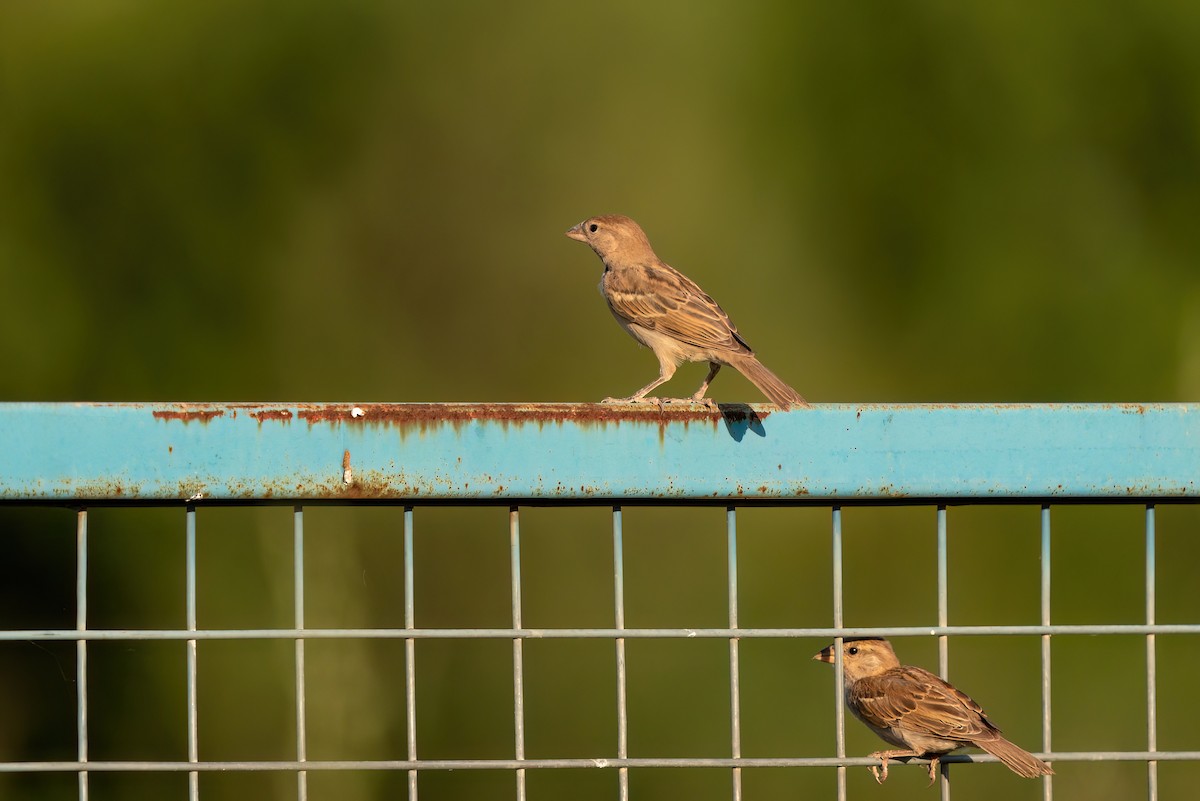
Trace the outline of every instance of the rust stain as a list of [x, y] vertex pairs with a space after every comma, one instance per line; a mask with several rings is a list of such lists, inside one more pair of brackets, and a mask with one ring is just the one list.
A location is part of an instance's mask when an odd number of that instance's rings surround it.
[[113, 478], [82, 481], [71, 481], [69, 485], [50, 487], [50, 494], [57, 498], [72, 499], [122, 499], [126, 498], [135, 499], [142, 496], [141, 485], [121, 478]]
[[411, 425], [415, 424], [436, 425], [484, 421], [518, 424], [561, 424], [567, 422], [600, 424], [630, 422], [644, 423], [709, 421], [714, 424], [722, 420], [745, 422], [757, 416], [760, 420], [771, 413], [766, 411], [752, 413], [744, 406], [715, 410], [700, 406], [659, 408], [653, 405], [567, 404], [455, 404], [408, 403], [404, 404], [359, 404], [364, 413], [363, 417], [352, 417], [350, 405], [317, 405], [299, 407], [298, 416], [310, 424], [329, 423], [388, 424]]
[[155, 419], [206, 423], [218, 417], [236, 418], [241, 411], [261, 424], [269, 421], [288, 422], [297, 417], [312, 426], [320, 424], [351, 424], [400, 428], [402, 436], [413, 430], [423, 433], [432, 428], [449, 425], [458, 430], [473, 422], [499, 423], [503, 427], [533, 425], [540, 427], [569, 423], [585, 426], [600, 426], [632, 424], [664, 426], [681, 422], [687, 429], [692, 424], [758, 425], [773, 412], [768, 406], [758, 409], [746, 404], [719, 404], [717, 408], [683, 403], [677, 405], [574, 403], [544, 404], [458, 403], [316, 404], [301, 404], [293, 406], [235, 403], [213, 407], [192, 409], [185, 406], [152, 410]]
[[177, 420], [186, 423], [197, 421], [205, 424], [214, 418], [224, 416], [225, 412], [222, 408], [213, 410], [156, 410], [152, 412], [154, 419], [165, 420]]
[[250, 412], [249, 416], [257, 420], [260, 424], [268, 420], [289, 421], [293, 418], [293, 413], [288, 409], [282, 407], [277, 409], [263, 409], [254, 412]]
[[[972, 402], [958, 403], [948, 402], [896, 403], [868, 403], [855, 406], [857, 420], [866, 412], [877, 414], [892, 414], [904, 410], [970, 411], [998, 413], [1004, 411], [1026, 410], [1041, 407], [1047, 404], [1024, 402], [988, 403], [984, 404]], [[1052, 404], [1057, 406], [1070, 407], [1079, 404]]]
[[[539, 427], [569, 423], [586, 427], [628, 424], [655, 425], [659, 427], [660, 444], [665, 440], [665, 425], [677, 423], [707, 423], [715, 429], [721, 424], [731, 425], [740, 424], [759, 425], [771, 412], [765, 409], [759, 410], [744, 404], [729, 404], [713, 409], [697, 405], [668, 406], [660, 408], [654, 405], [564, 404], [460, 404], [407, 403], [403, 404], [332, 404], [299, 406], [295, 415], [312, 426], [321, 424], [382, 426], [398, 428], [402, 438], [413, 432], [421, 434], [448, 425], [459, 431], [466, 425], [476, 422], [499, 423], [501, 427], [535, 425]], [[354, 409], [362, 410], [360, 416], [353, 414]]]

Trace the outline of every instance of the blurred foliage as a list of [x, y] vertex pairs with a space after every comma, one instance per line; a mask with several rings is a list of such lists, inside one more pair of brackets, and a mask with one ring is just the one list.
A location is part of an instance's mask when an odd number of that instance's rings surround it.
[[[1137, 5], [717, 3], [487, 4], [79, 1], [0, 4], [0, 400], [585, 401], [630, 390], [652, 377], [655, 362], [612, 323], [594, 289], [600, 263], [561, 232], [590, 214], [624, 212], [644, 223], [659, 253], [718, 297], [772, 368], [815, 401], [1168, 401], [1200, 398], [1200, 6], [1179, 1]], [[629, 625], [721, 625], [724, 619], [724, 537], [720, 512], [635, 509], [626, 516]], [[402, 651], [392, 642], [309, 643], [310, 757], [395, 758], [404, 754]], [[631, 748], [639, 756], [724, 754], [727, 656], [718, 643], [630, 643]], [[396, 509], [309, 511], [309, 625], [399, 626], [403, 590]], [[418, 646], [420, 751], [426, 758], [511, 755], [511, 657], [505, 643], [431, 642]], [[201, 754], [211, 758], [285, 758], [294, 751], [290, 646], [271, 643], [205, 643], [201, 649]], [[92, 757], [180, 759], [185, 754], [182, 647], [124, 642], [92, 648]], [[91, 626], [182, 626], [182, 519], [171, 510], [93, 512]], [[201, 513], [200, 625], [291, 625], [290, 512], [268, 509]], [[502, 510], [419, 510], [417, 609], [422, 626], [505, 626], [508, 613], [506, 518]], [[743, 625], [824, 625], [831, 619], [827, 511], [750, 509], [741, 516]], [[932, 511], [847, 510], [847, 622], [925, 624], [936, 614]], [[992, 508], [952, 510], [951, 620], [1034, 623], [1038, 620], [1037, 511]], [[528, 625], [607, 625], [611, 618], [609, 522], [602, 510], [533, 510], [524, 520]], [[1140, 514], [1125, 509], [1056, 510], [1055, 621], [1136, 621], [1142, 616]], [[608, 645], [546, 641], [528, 646], [530, 755], [613, 754], [615, 677]], [[831, 675], [806, 660], [823, 642], [744, 642], [744, 754], [832, 754]], [[1055, 746], [1142, 748], [1145, 723], [1140, 639], [1056, 642]], [[8, 627], [73, 626], [73, 518], [64, 511], [0, 510], [0, 616]], [[0, 651], [0, 759], [73, 759], [73, 648], [4, 642]], [[1025, 746], [1039, 742], [1038, 644], [1023, 640], [954, 643], [951, 673]], [[1196, 511], [1180, 507], [1160, 511], [1160, 619], [1195, 622]], [[1073, 797], [1127, 799], [1144, 785], [1143, 767], [1061, 765], [1056, 785]], [[637, 798], [727, 798], [727, 772], [634, 771]], [[402, 774], [312, 774], [313, 798], [369, 799], [402, 794]], [[422, 798], [508, 797], [510, 774], [423, 774]], [[532, 773], [533, 796], [613, 797], [609, 771]], [[829, 771], [746, 771], [749, 797], [831, 791]], [[204, 775], [205, 798], [291, 797], [290, 776]], [[181, 795], [185, 776], [93, 775], [93, 798]], [[954, 771], [973, 798], [1035, 798], [1041, 786], [986, 768]], [[0, 776], [0, 797], [74, 798], [74, 775]], [[1161, 685], [1184, 698], [1197, 647], [1189, 638], [1162, 638]], [[1159, 746], [1197, 749], [1188, 714], [1163, 703]], [[713, 388], [719, 400], [755, 399], [751, 385], [726, 370]], [[1167, 794], [1183, 795], [1195, 768], [1175, 765], [1161, 773]], [[900, 642], [902, 658], [936, 665], [931, 642]], [[924, 784], [918, 770], [898, 770], [881, 794]], [[879, 747], [866, 730], [850, 729], [852, 754]], [[704, 371], [692, 366], [675, 383], [688, 390]], [[852, 791], [871, 782], [865, 771], [851, 771]]]

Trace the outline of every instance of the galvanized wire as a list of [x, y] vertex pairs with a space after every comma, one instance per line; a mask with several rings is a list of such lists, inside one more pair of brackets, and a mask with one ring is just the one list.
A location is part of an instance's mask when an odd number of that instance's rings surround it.
[[[405, 698], [407, 755], [409, 763], [417, 763], [416, 686], [416, 669], [415, 638], [405, 636]], [[406, 634], [415, 629], [414, 552], [414, 533], [413, 506], [404, 509], [403, 544], [404, 582], [404, 623]], [[417, 801], [418, 793], [418, 778], [416, 768], [408, 769], [408, 801]]]
[[[737, 508], [726, 507], [728, 627], [626, 628], [622, 510], [612, 506], [614, 627], [610, 628], [528, 628], [523, 625], [519, 508], [509, 508], [509, 529], [512, 624], [510, 628], [417, 628], [415, 613], [414, 507], [404, 507], [404, 628], [308, 628], [305, 621], [304, 516], [300, 505], [293, 508], [294, 628], [259, 629], [200, 629], [197, 611], [197, 508], [189, 503], [185, 516], [185, 627], [181, 629], [95, 630], [88, 626], [88, 512], [79, 510], [76, 525], [76, 620], [74, 629], [0, 631], [0, 641], [68, 641], [75, 642], [77, 695], [76, 761], [0, 762], [0, 773], [75, 772], [81, 801], [89, 798], [89, 775], [98, 772], [187, 772], [189, 799], [199, 799], [200, 774], [215, 771], [289, 771], [297, 776], [297, 798], [306, 801], [310, 771], [390, 770], [407, 772], [409, 801], [417, 799], [419, 773], [434, 770], [513, 770], [519, 801], [524, 801], [528, 770], [591, 768], [615, 770], [621, 801], [629, 801], [630, 769], [721, 768], [730, 770], [734, 800], [741, 799], [744, 768], [816, 767], [836, 769], [838, 799], [846, 799], [846, 768], [879, 764], [869, 756], [846, 757], [843, 671], [840, 644], [847, 636], [936, 637], [941, 675], [948, 678], [950, 638], [972, 636], [1038, 637], [1041, 649], [1041, 690], [1042, 758], [1055, 763], [1113, 761], [1147, 764], [1147, 798], [1157, 801], [1159, 762], [1200, 761], [1200, 751], [1158, 750], [1156, 637], [1160, 634], [1200, 635], [1200, 623], [1156, 623], [1155, 506], [1145, 506], [1145, 623], [1130, 624], [1053, 624], [1051, 612], [1051, 506], [1040, 506], [1040, 617], [1038, 625], [949, 625], [948, 514], [946, 505], [937, 505], [937, 625], [928, 626], [846, 627], [843, 604], [843, 518], [840, 506], [831, 507], [833, 594], [833, 622], [826, 627], [742, 628], [739, 622]], [[725, 639], [729, 647], [730, 756], [690, 758], [630, 757], [626, 646], [628, 639]], [[308, 754], [305, 664], [305, 643], [309, 640], [403, 639], [407, 758], [402, 760], [312, 760]], [[296, 760], [262, 761], [216, 761], [200, 759], [197, 662], [199, 641], [292, 639], [295, 645]], [[183, 643], [186, 655], [187, 761], [90, 760], [88, 736], [88, 646], [93, 641], [172, 641]], [[422, 759], [418, 758], [416, 711], [416, 644], [419, 640], [508, 639], [513, 645], [514, 754], [512, 759]], [[742, 753], [740, 643], [743, 639], [814, 638], [835, 643], [835, 756], [828, 757], [745, 758]], [[524, 641], [534, 639], [608, 639], [615, 645], [617, 689], [617, 755], [567, 759], [527, 757], [525, 747], [525, 708]], [[1141, 636], [1146, 644], [1146, 751], [1091, 751], [1057, 752], [1052, 751], [1052, 646], [1054, 637], [1091, 636]], [[997, 762], [991, 755], [952, 755], [942, 758], [941, 799], [949, 801], [949, 765]], [[1043, 799], [1053, 799], [1053, 776], [1042, 779]]]
[[[736, 760], [741, 758], [741, 713], [740, 688], [739, 638], [732, 635], [729, 639], [729, 661], [731, 720], [731, 757]], [[729, 628], [736, 633], [738, 627], [737, 549], [736, 509], [730, 506], [726, 512], [727, 530], [728, 600]], [[742, 775], [740, 766], [732, 769], [732, 793], [734, 801], [742, 801]]]
[[[626, 644], [623, 636], [617, 636], [615, 639], [617, 680], [617, 758], [623, 760], [628, 758], [628, 704], [627, 699]], [[618, 633], [623, 631], [625, 627], [623, 535], [622, 507], [614, 507], [612, 511], [614, 566], [614, 622]], [[620, 801], [629, 801], [629, 782], [628, 767], [623, 766], [618, 768], [618, 789]]]
[[[197, 627], [196, 592], [196, 508], [189, 504], [186, 513], [185, 552], [186, 594], [186, 624], [189, 637], [186, 641], [187, 734], [188, 761], [194, 764], [199, 761], [198, 744], [197, 671], [197, 640], [194, 635]], [[199, 773], [193, 770], [189, 774], [189, 801], [199, 801]]]
[[1099, 624], [892, 626], [743, 628], [711, 627], [647, 628], [412, 628], [307, 628], [302, 631], [294, 628], [247, 629], [89, 629], [85, 631], [34, 629], [0, 631], [0, 641], [42, 641], [253, 640], [340, 639], [594, 639], [773, 639], [857, 637], [1020, 636], [1170, 635], [1200, 634], [1200, 624], [1155, 624]]
[[[392, 760], [309, 760], [303, 763], [292, 760], [268, 761], [92, 761], [85, 763], [74, 761], [0, 762], [0, 773], [73, 773], [85, 769], [91, 772], [160, 772], [164, 773], [286, 771], [409, 771], [588, 769], [636, 769], [721, 768], [728, 769], [869, 767], [880, 763], [872, 757], [723, 758], [595, 758], [460, 759]], [[1200, 751], [1079, 751], [1081, 752], [1033, 753], [1040, 758], [1066, 763], [1125, 762], [1200, 762]], [[942, 757], [940, 761], [955, 764], [999, 764], [999, 760], [987, 754], [955, 754]], [[929, 760], [914, 758], [906, 761], [911, 765], [929, 765]]]
[[[845, 728], [845, 711], [843, 702], [845, 686], [842, 646], [845, 635], [838, 632], [844, 624], [843, 587], [842, 516], [840, 507], [834, 507], [831, 511], [832, 546], [833, 598], [833, 614], [835, 631], [833, 644], [835, 672], [835, 746], [836, 759], [842, 760], [846, 759]], [[837, 778], [837, 801], [845, 801], [847, 792], [846, 783], [846, 767], [844, 763], [838, 763], [836, 774]]]
[[[1041, 530], [1041, 624], [1048, 627], [1051, 623], [1051, 514], [1049, 505], [1042, 505], [1040, 514]], [[1043, 751], [1048, 752], [1052, 751], [1051, 692], [1051, 633], [1041, 635], [1042, 743]], [[1044, 775], [1042, 779], [1043, 801], [1053, 801], [1053, 775]]]
[[[303, 763], [307, 761], [307, 726], [305, 661], [305, 641], [302, 636], [295, 639], [296, 727], [296, 741], [297, 761]], [[293, 515], [293, 525], [294, 553], [293, 557], [294, 607], [294, 622], [298, 631], [303, 632], [305, 627], [304, 618], [304, 547], [303, 508], [296, 505]], [[307, 801], [307, 772], [302, 770], [297, 772], [297, 801]]]
[[[87, 640], [81, 638], [76, 641], [77, 670], [76, 675], [77, 703], [77, 758], [82, 765], [88, 763], [88, 677]], [[87, 597], [88, 513], [84, 508], [77, 512], [77, 530], [76, 553], [77, 562], [76, 605], [76, 628], [79, 633], [87, 629]], [[78, 774], [78, 796], [81, 801], [89, 801], [89, 779], [86, 769], [81, 769]]]
[[[938, 622], [940, 627], [948, 626], [948, 526], [946, 505], [939, 505], [936, 511], [937, 543], [937, 588]], [[949, 680], [949, 666], [948, 635], [938, 635], [939, 675], [944, 679]], [[943, 762], [939, 768], [940, 801], [950, 801], [950, 765]]]
[[[523, 638], [513, 637], [512, 643], [513, 651], [514, 719], [515, 757], [519, 765], [525, 758], [525, 733], [523, 651]], [[522, 604], [519, 511], [517, 507], [512, 507], [509, 514], [510, 524], [510, 552], [512, 607], [512, 618], [514, 630], [520, 629]], [[517, 767], [516, 773], [517, 801], [526, 801], [526, 772], [524, 767]]]
[[[1155, 506], [1147, 505], [1145, 513], [1145, 591], [1146, 621], [1147, 625], [1153, 626], [1155, 619], [1156, 584], [1155, 545]], [[1153, 754], [1157, 749], [1157, 678], [1155, 634], [1151, 631], [1146, 637], [1147, 750]], [[1147, 787], [1149, 801], [1158, 801], [1158, 759], [1150, 759], [1147, 763]]]

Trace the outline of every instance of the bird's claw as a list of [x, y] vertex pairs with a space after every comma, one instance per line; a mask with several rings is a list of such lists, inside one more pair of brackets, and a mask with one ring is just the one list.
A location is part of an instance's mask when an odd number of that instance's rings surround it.
[[[870, 771], [878, 784], [882, 784], [888, 778], [888, 765], [890, 757], [894, 755], [887, 752], [874, 752], [870, 756], [880, 760], [880, 766], [869, 766]], [[940, 757], [935, 757], [931, 759], [929, 766], [930, 786], [936, 781], [938, 768], [940, 761]], [[901, 753], [907, 756], [907, 751]]]
[[888, 776], [888, 763], [889, 759], [886, 755], [876, 754], [871, 755], [881, 760], [881, 768], [873, 765], [869, 769], [878, 784], [882, 785]]

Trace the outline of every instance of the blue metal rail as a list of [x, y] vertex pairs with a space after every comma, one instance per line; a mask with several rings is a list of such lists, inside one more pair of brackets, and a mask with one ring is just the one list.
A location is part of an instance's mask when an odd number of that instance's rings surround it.
[[468, 404], [267, 404], [91, 403], [87, 404], [0, 404], [0, 500], [30, 502], [415, 500], [595, 502], [676, 499], [692, 501], [832, 501], [930, 499], [1180, 499], [1200, 497], [1200, 404], [928, 405], [820, 405], [784, 413], [767, 406], [726, 405], [715, 411], [700, 407]]

